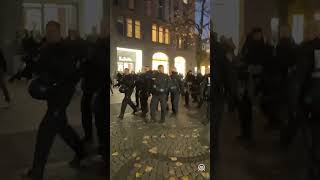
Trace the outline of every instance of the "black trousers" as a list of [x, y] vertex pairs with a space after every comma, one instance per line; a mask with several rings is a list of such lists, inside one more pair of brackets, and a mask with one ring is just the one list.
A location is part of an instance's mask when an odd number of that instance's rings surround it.
[[171, 102], [172, 108], [173, 113], [178, 113], [178, 109], [180, 96], [180, 94], [177, 90], [177, 92], [171, 92], [170, 94], [171, 98]]
[[6, 103], [7, 102], [10, 102], [11, 101], [10, 97], [6, 84], [5, 78], [5, 74], [3, 70], [1, 68], [0, 70], [0, 88], [2, 91], [5, 98]]
[[243, 98], [239, 100], [238, 109], [239, 118], [240, 122], [240, 127], [241, 137], [251, 140], [252, 138], [253, 125], [252, 118], [252, 104], [248, 96], [244, 96]]
[[93, 113], [92, 106], [93, 104], [94, 92], [89, 92], [83, 91], [83, 93], [81, 101], [81, 105], [82, 121], [82, 126], [84, 131], [85, 137], [85, 139], [92, 139], [93, 137], [93, 116], [92, 118]]
[[160, 101], [161, 111], [161, 120], [165, 120], [166, 113], [167, 109], [167, 94], [161, 94], [157, 95], [152, 95], [151, 104], [150, 103], [151, 118], [153, 119], [155, 118], [155, 114], [159, 103]]
[[145, 91], [141, 91], [140, 98], [141, 105], [141, 109], [143, 114], [147, 114], [149, 110], [148, 109], [148, 100], [149, 96], [147, 92]]
[[188, 106], [189, 106], [189, 100], [190, 96], [189, 98], [189, 93], [190, 92], [186, 91], [185, 96], [185, 105]]
[[134, 104], [131, 99], [131, 96], [133, 92], [133, 89], [129, 89], [125, 94], [125, 96], [122, 102], [121, 107], [121, 113], [119, 114], [123, 115], [125, 112], [127, 105], [128, 105], [134, 110], [136, 110], [136, 106]]
[[94, 105], [95, 108], [94, 109], [95, 119], [97, 131], [98, 140], [99, 144], [99, 152], [104, 158], [106, 162], [107, 158], [107, 144], [110, 144], [107, 142], [108, 132], [108, 120], [109, 118], [108, 113], [108, 109], [107, 109], [109, 101], [108, 100], [107, 95], [108, 97], [107, 89], [101, 89], [97, 94]]
[[48, 99], [47, 102], [48, 109], [43, 119], [40, 124], [37, 135], [36, 139], [36, 143], [32, 170], [36, 180], [42, 180], [44, 171], [48, 158], [50, 150], [54, 142], [56, 135], [60, 135], [61, 137], [72, 150], [80, 157], [85, 153], [81, 144], [80, 138], [73, 128], [69, 124], [67, 119], [66, 110], [69, 105], [74, 92], [74, 87], [61, 87], [56, 94]]
[[139, 108], [140, 106], [140, 96], [141, 90], [140, 89], [136, 89], [135, 95], [136, 103], [136, 107]]

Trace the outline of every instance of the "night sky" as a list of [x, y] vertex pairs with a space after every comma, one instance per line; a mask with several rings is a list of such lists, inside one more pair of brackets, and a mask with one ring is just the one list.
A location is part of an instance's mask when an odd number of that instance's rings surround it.
[[[201, 2], [199, 2], [200, 1], [204, 1], [202, 0], [198, 0], [198, 1], [196, 4], [196, 14], [195, 18], [196, 22], [200, 23], [201, 13]], [[209, 12], [210, 15], [210, 0], [206, 0], [206, 6]], [[210, 21], [210, 17], [205, 16], [204, 22], [205, 24]], [[209, 30], [208, 28], [204, 34], [204, 38], [206, 38], [209, 34]]]

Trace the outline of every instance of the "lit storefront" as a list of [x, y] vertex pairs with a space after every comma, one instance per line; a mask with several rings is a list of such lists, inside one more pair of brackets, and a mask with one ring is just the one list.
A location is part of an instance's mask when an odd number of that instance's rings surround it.
[[179, 56], [175, 58], [175, 63], [174, 65], [177, 70], [178, 73], [183, 75], [184, 77], [186, 74], [186, 62], [185, 58], [184, 58], [180, 56]]
[[159, 65], [163, 65], [164, 67], [164, 73], [168, 73], [169, 71], [169, 59], [167, 55], [161, 52], [158, 52], [154, 54], [152, 58], [152, 70], [157, 70]]
[[142, 68], [142, 50], [133, 49], [123, 48], [117, 47], [117, 71], [122, 72], [123, 72], [124, 69], [127, 68], [131, 71], [130, 72], [134, 71], [135, 72], [141, 72]]

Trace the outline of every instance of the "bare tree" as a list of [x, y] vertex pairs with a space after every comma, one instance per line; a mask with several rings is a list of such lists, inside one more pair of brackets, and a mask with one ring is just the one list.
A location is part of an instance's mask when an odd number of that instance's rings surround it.
[[198, 67], [206, 52], [203, 46], [209, 43], [210, 37], [210, 0], [190, 0], [187, 5], [183, 3], [184, 7], [182, 11], [176, 10], [175, 15], [172, 22], [171, 31], [175, 33], [176, 37], [180, 37], [183, 42], [189, 46], [195, 46], [197, 55]]

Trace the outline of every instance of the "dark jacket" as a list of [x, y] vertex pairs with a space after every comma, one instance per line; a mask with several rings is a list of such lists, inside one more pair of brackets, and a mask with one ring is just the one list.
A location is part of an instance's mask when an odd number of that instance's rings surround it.
[[120, 86], [124, 86], [130, 89], [133, 89], [135, 86], [135, 76], [132, 74], [127, 74], [129, 75], [125, 75], [121, 78], [123, 79], [120, 79]]
[[99, 38], [96, 42], [89, 45], [88, 56], [88, 60], [84, 65], [82, 69], [83, 69], [83, 81], [82, 88], [87, 90], [94, 91], [101, 89], [108, 89], [110, 85], [110, 80], [108, 72], [110, 61], [110, 56], [109, 51], [110, 47], [109, 38]]
[[177, 92], [182, 92], [184, 88], [183, 87], [183, 82], [181, 77], [177, 72], [173, 72], [170, 76], [170, 87], [169, 87], [172, 93], [173, 91]]
[[65, 42], [61, 41], [53, 44], [47, 44], [41, 49], [40, 54], [40, 58], [36, 65], [36, 70], [35, 68], [36, 73], [41, 77], [47, 79], [48, 83], [53, 83], [66, 84], [71, 86], [75, 86], [78, 81], [80, 77], [79, 72], [76, 66], [76, 62], [73, 61], [71, 57], [72, 55], [70, 51], [64, 43]]
[[293, 40], [294, 39], [286, 38], [281, 38], [276, 48], [276, 55], [277, 63], [280, 69], [279, 69], [284, 79], [288, 74], [288, 72], [289, 68], [290, 68], [296, 64], [297, 58], [297, 46]]
[[167, 94], [169, 89], [169, 77], [168, 75], [163, 73], [155, 72], [152, 79], [152, 94], [154, 95]]
[[152, 87], [152, 82], [153, 72], [154, 71], [150, 70], [146, 72], [145, 72], [140, 75], [141, 77], [141, 82], [143, 83], [142, 92], [147, 93], [151, 93]]
[[7, 70], [7, 66], [6, 62], [2, 49], [0, 49], [0, 69], [4, 71], [5, 73]]

